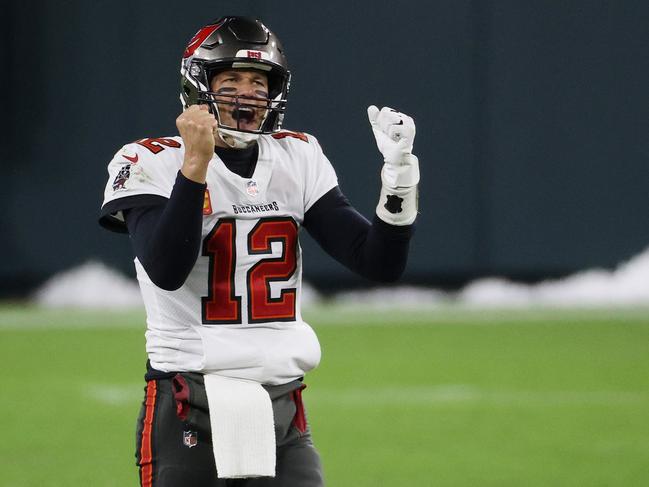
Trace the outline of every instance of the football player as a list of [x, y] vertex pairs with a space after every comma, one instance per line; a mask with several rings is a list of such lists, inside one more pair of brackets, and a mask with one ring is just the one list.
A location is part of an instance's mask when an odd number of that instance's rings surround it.
[[316, 336], [300, 314], [302, 263], [298, 234], [303, 226], [328, 254], [355, 272], [375, 281], [390, 282], [398, 279], [404, 269], [417, 210], [418, 159], [412, 153], [416, 125], [410, 117], [389, 108], [368, 107], [369, 123], [384, 161], [378, 205], [371, 222], [357, 212], [342, 193], [334, 170], [314, 136], [282, 129], [291, 77], [280, 39], [258, 20], [242, 17], [224, 17], [200, 29], [185, 48], [181, 64], [181, 100], [184, 110], [176, 120], [179, 136], [140, 139], [121, 148], [110, 162], [100, 223], [111, 230], [130, 234], [136, 271], [147, 314], [146, 348], [148, 356], [145, 394], [137, 429], [137, 461], [142, 486], [170, 487], [227, 485], [312, 487], [324, 485], [319, 457], [312, 443], [302, 403], [303, 376], [320, 363], [320, 347]]

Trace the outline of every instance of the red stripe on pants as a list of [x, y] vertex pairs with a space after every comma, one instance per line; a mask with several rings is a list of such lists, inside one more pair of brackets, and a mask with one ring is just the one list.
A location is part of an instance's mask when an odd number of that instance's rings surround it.
[[146, 408], [143, 427], [140, 455], [141, 477], [141, 487], [152, 487], [153, 483], [152, 445], [152, 439], [153, 419], [156, 400], [157, 385], [155, 380], [152, 380], [147, 383], [147, 387], [145, 403]]
[[300, 433], [304, 434], [307, 429], [307, 423], [302, 397], [302, 391], [307, 387], [306, 384], [302, 384], [300, 388], [291, 392], [292, 396], [294, 402], [296, 406], [296, 413], [294, 417], [293, 423]]

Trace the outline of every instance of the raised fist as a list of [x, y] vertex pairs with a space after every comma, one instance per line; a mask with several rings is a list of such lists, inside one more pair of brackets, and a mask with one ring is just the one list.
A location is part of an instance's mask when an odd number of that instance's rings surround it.
[[420, 179], [418, 159], [412, 152], [416, 128], [412, 118], [388, 107], [379, 108], [373, 105], [368, 108], [368, 117], [379, 151], [383, 154], [384, 162], [381, 172], [382, 189], [376, 211], [379, 218], [391, 225], [410, 225], [415, 221], [417, 213], [417, 186]]
[[192, 105], [183, 112], [176, 120], [176, 124], [183, 141], [185, 148], [185, 157], [181, 171], [185, 177], [200, 183], [204, 183], [206, 177], [207, 167], [214, 154], [215, 142], [214, 133], [217, 126], [217, 122], [214, 116], [208, 110], [207, 105]]
[[400, 165], [404, 155], [412, 153], [415, 134], [415, 123], [411, 117], [388, 107], [384, 107], [380, 110], [374, 105], [368, 106], [368, 117], [376, 140], [377, 146], [384, 157], [385, 162], [391, 164]]
[[414, 121], [411, 117], [388, 107], [384, 107], [380, 110], [372, 104], [368, 109], [368, 117], [379, 150], [382, 154], [385, 162], [381, 174], [384, 186], [394, 189], [405, 188], [411, 188], [417, 185], [419, 180], [418, 158], [412, 154], [414, 139], [416, 130]]

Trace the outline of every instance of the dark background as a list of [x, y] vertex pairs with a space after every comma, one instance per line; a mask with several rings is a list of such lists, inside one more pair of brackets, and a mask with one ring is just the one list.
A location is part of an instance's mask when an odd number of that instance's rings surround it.
[[[7, 3], [2, 17], [1, 82], [3, 136], [10, 142], [1, 146], [3, 185], [0, 194], [0, 296], [25, 293], [51, 275], [94, 258], [131, 274], [132, 258], [128, 238], [104, 231], [96, 223], [107, 175], [106, 164], [123, 144], [138, 138], [173, 135], [178, 112], [179, 63], [184, 46], [200, 26], [226, 13], [260, 17], [283, 40], [293, 76], [285, 127], [315, 134], [337, 169], [343, 191], [364, 214], [371, 216], [378, 196], [381, 160], [366, 119], [367, 104], [388, 105], [412, 115], [418, 124], [415, 151], [421, 163], [420, 215], [405, 281], [451, 287], [478, 276], [494, 274], [529, 280], [566, 274], [587, 267], [609, 267], [643, 250], [649, 241], [649, 221], [646, 216], [649, 180], [649, 1], [605, 1], [380, 1], [274, 2], [70, 1], [44, 2], [29, 0]], [[323, 254], [304, 234], [305, 278], [323, 288], [366, 284]]]

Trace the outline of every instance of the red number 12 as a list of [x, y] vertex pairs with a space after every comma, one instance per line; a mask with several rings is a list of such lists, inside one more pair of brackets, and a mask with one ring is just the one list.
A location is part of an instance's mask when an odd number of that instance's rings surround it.
[[[283, 289], [277, 298], [271, 298], [271, 282], [286, 281], [295, 273], [297, 266], [297, 225], [292, 218], [270, 218], [260, 220], [247, 237], [247, 249], [249, 255], [272, 254], [272, 242], [280, 242], [282, 246], [282, 256], [262, 259], [248, 270], [246, 280], [248, 299], [248, 323], [258, 323], [276, 321], [294, 321], [296, 314], [296, 288]], [[238, 324], [242, 323], [241, 310], [241, 297], [235, 295], [234, 287], [237, 257], [236, 252], [236, 219], [221, 219], [203, 241], [203, 255], [209, 257], [209, 277], [208, 296], [202, 298], [202, 320], [204, 324]]]

